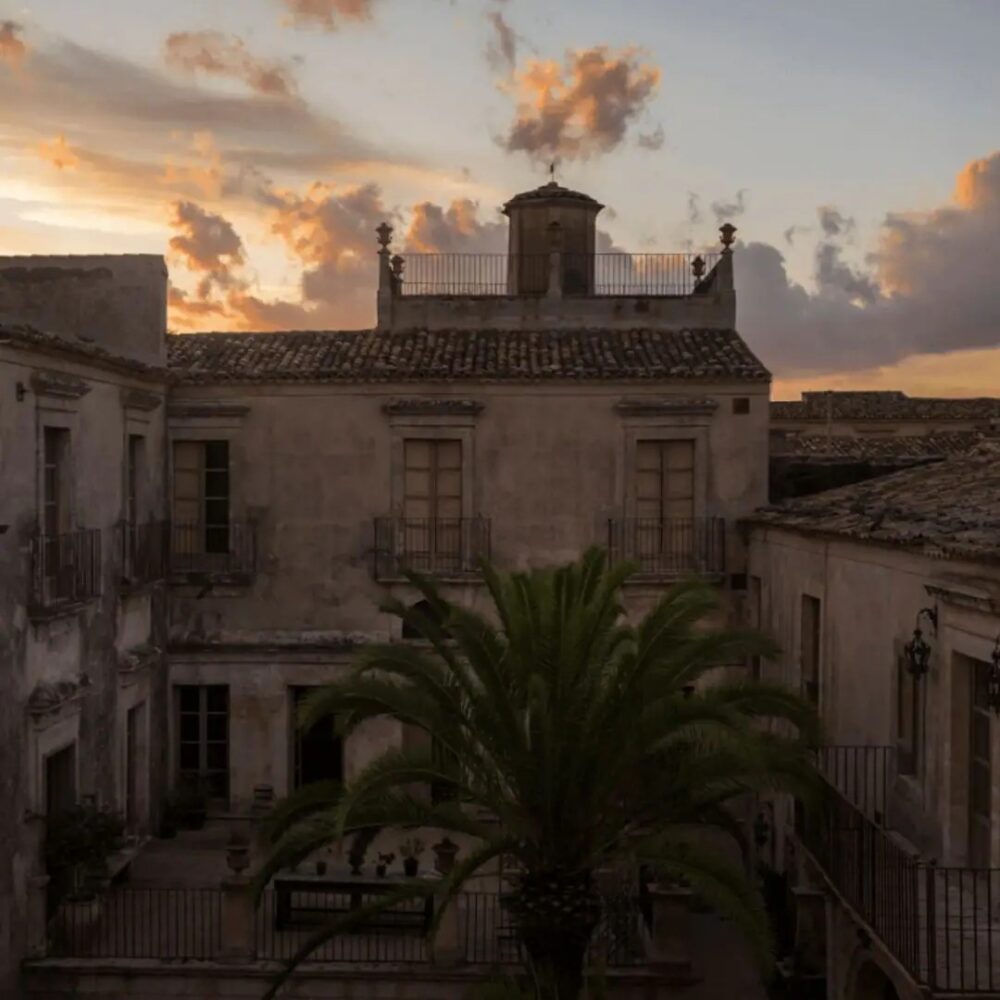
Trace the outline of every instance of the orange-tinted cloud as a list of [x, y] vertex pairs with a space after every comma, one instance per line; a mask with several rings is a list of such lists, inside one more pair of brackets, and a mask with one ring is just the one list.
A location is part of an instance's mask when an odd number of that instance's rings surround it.
[[416, 253], [464, 252], [497, 253], [507, 249], [507, 226], [504, 220], [486, 221], [479, 220], [479, 204], [469, 199], [454, 199], [446, 209], [431, 202], [422, 202], [413, 206], [408, 227], [404, 236], [404, 250]]
[[79, 154], [70, 146], [64, 135], [61, 134], [50, 140], [44, 140], [38, 144], [38, 151], [43, 159], [60, 170], [77, 168], [81, 162]]
[[616, 53], [602, 45], [568, 53], [564, 65], [552, 60], [529, 59], [524, 69], [515, 73], [513, 87], [517, 102], [517, 116], [502, 143], [508, 151], [523, 151], [536, 157], [583, 158], [613, 150], [623, 142], [628, 128], [644, 109], [657, 90], [661, 75], [658, 68], [642, 63], [638, 49], [628, 48]]
[[282, 0], [285, 7], [289, 10], [293, 23], [302, 24], [314, 24], [331, 31], [336, 30], [345, 22], [359, 22], [371, 19], [375, 0]]
[[853, 228], [852, 221], [827, 205], [819, 210], [822, 237], [816, 249], [815, 292], [789, 280], [780, 250], [757, 242], [738, 248], [735, 263], [740, 331], [776, 372], [787, 377], [828, 372], [858, 371], [893, 365], [908, 357], [966, 350], [987, 350], [1000, 346], [1000, 297], [996, 293], [996, 262], [992, 249], [1000, 240], [1000, 151], [964, 166], [957, 179], [955, 203], [927, 211], [888, 214], [882, 222], [876, 251], [861, 266], [849, 265], [842, 257], [842, 242]]
[[255, 56], [249, 52], [242, 38], [216, 31], [175, 32], [165, 40], [164, 55], [167, 66], [193, 74], [201, 73], [241, 80], [257, 93], [268, 96], [283, 98], [292, 97], [296, 92], [296, 83], [287, 66]]
[[189, 270], [200, 276], [199, 297], [207, 300], [213, 288], [229, 288], [239, 281], [236, 272], [246, 264], [246, 257], [242, 240], [231, 223], [221, 215], [207, 211], [193, 202], [183, 201], [174, 203], [171, 227], [177, 232], [169, 241], [170, 252]]
[[11, 20], [0, 21], [0, 63], [6, 63], [15, 67], [21, 64], [27, 54], [27, 46], [21, 37], [23, 29], [20, 24]]

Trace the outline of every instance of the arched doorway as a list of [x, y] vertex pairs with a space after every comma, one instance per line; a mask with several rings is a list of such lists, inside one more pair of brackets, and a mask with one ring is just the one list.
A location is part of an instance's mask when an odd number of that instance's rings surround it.
[[889, 977], [872, 961], [866, 961], [858, 971], [852, 996], [854, 1000], [900, 1000], [899, 994]]

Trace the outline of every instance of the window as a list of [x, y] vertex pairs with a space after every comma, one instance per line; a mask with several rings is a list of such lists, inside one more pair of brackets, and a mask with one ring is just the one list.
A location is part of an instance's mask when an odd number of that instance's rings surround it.
[[403, 505], [403, 549], [412, 568], [428, 570], [446, 568], [438, 565], [441, 555], [447, 559], [460, 559], [462, 548], [462, 442], [455, 439], [408, 439], [404, 442], [405, 456], [405, 471]]
[[229, 739], [229, 691], [227, 685], [211, 685], [207, 686], [185, 685], [177, 688], [179, 729], [178, 736], [178, 769], [180, 781], [194, 783], [214, 799], [228, 800], [229, 771], [228, 761]]
[[900, 773], [914, 775], [918, 774], [920, 735], [920, 685], [907, 668], [907, 658], [901, 654], [897, 659], [897, 754]]
[[636, 464], [636, 517], [644, 520], [659, 521], [675, 518], [692, 518], [694, 511], [694, 442], [689, 440], [637, 441]]
[[182, 553], [225, 553], [229, 552], [230, 507], [229, 442], [224, 440], [210, 441], [175, 441], [173, 448], [173, 531], [175, 551]]
[[69, 531], [69, 496], [68, 481], [69, 431], [63, 428], [45, 427], [44, 432], [43, 457], [43, 533], [49, 537], [54, 537]]
[[746, 415], [750, 413], [750, 397], [734, 397], [732, 401], [732, 412], [736, 415]]
[[819, 599], [808, 595], [803, 595], [801, 600], [800, 639], [800, 657], [802, 688], [803, 694], [813, 706], [819, 706], [820, 678], [820, 649], [821, 603]]
[[46, 812], [48, 816], [56, 816], [73, 808], [77, 802], [76, 783], [76, 743], [71, 744], [45, 758], [45, 794]]
[[[760, 629], [762, 624], [761, 617], [761, 598], [762, 586], [760, 577], [751, 575], [748, 581], [747, 605], [748, 625], [754, 629]], [[755, 681], [760, 681], [762, 676], [761, 659], [760, 655], [752, 655], [750, 659], [751, 678]]]
[[126, 476], [126, 504], [125, 521], [131, 525], [137, 525], [142, 519], [142, 512], [140, 508], [140, 500], [143, 479], [145, 475], [145, 438], [141, 435], [128, 435], [127, 465]]
[[335, 721], [331, 718], [321, 720], [305, 732], [298, 727], [298, 710], [305, 698], [316, 689], [308, 687], [293, 687], [291, 691], [291, 734], [293, 746], [293, 788], [297, 789], [305, 785], [324, 780], [343, 781], [343, 746], [341, 738], [335, 731]]

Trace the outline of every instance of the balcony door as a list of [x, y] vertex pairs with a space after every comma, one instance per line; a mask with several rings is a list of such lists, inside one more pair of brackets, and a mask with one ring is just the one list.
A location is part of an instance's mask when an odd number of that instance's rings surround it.
[[973, 674], [971, 686], [969, 776], [969, 864], [974, 867], [990, 867], [992, 767], [991, 762], [991, 712], [988, 699], [988, 679], [990, 667], [985, 662], [973, 661], [972, 666]]
[[186, 556], [194, 568], [212, 567], [212, 555], [224, 556], [230, 552], [230, 481], [228, 440], [208, 441], [174, 441], [173, 458], [172, 548], [174, 556], [183, 564]]
[[335, 730], [335, 721], [331, 718], [321, 720], [307, 730], [300, 729], [298, 725], [299, 708], [306, 697], [316, 689], [309, 687], [294, 687], [290, 689], [291, 699], [291, 735], [293, 755], [293, 766], [292, 783], [294, 790], [319, 781], [343, 781], [343, 741]]
[[398, 550], [411, 568], [426, 572], [459, 571], [462, 567], [462, 441], [454, 439], [406, 439], [405, 444], [405, 473], [401, 538]]
[[196, 787], [215, 800], [226, 801], [229, 796], [229, 689], [227, 685], [185, 685], [177, 687], [178, 735], [178, 776], [180, 784]]
[[69, 599], [74, 589], [74, 556], [72, 540], [68, 535], [70, 528], [70, 517], [68, 475], [70, 432], [65, 428], [45, 427], [43, 439], [42, 537], [44, 577], [44, 595], [47, 600]]
[[693, 440], [639, 440], [636, 447], [635, 516], [626, 543], [629, 556], [639, 561], [643, 568], [658, 572], [678, 572], [695, 568], [694, 473], [695, 445]]

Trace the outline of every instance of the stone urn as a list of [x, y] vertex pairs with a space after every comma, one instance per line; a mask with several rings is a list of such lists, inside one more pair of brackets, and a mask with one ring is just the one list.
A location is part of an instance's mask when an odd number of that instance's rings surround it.
[[434, 866], [436, 871], [442, 874], [446, 874], [450, 872], [454, 866], [455, 860], [459, 851], [459, 847], [446, 836], [442, 840], [432, 846], [435, 856]]
[[228, 866], [235, 876], [239, 876], [250, 866], [249, 849], [249, 840], [244, 832], [234, 829], [231, 833], [226, 846], [226, 858]]

